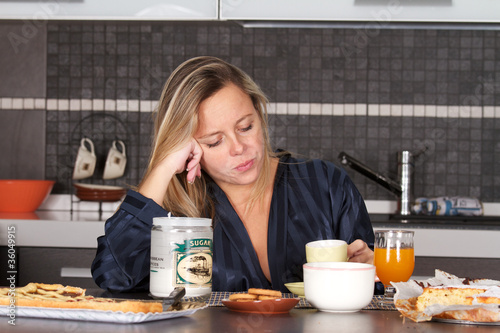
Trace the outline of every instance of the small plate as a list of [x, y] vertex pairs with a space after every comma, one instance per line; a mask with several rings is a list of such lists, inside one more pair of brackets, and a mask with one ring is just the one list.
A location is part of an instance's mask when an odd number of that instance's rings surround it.
[[231, 301], [227, 299], [222, 300], [222, 303], [229, 309], [233, 311], [240, 312], [245, 312], [267, 314], [280, 314], [287, 313], [299, 302], [299, 298], [281, 298], [277, 299], [237, 302], [239, 301]]
[[125, 188], [117, 186], [103, 185], [94, 184], [80, 183], [74, 183], [73, 185], [77, 188], [82, 190], [85, 191], [121, 191], [126, 190]]
[[290, 292], [299, 296], [299, 297], [303, 297], [305, 296], [304, 287], [304, 283], [302, 282], [292, 282], [290, 283], [285, 283], [285, 285]]

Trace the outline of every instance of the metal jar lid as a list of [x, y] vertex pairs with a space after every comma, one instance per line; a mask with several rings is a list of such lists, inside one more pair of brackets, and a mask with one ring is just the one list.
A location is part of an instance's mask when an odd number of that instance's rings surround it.
[[208, 218], [183, 217], [154, 217], [153, 220], [153, 225], [156, 225], [170, 227], [210, 227], [212, 223], [212, 220]]

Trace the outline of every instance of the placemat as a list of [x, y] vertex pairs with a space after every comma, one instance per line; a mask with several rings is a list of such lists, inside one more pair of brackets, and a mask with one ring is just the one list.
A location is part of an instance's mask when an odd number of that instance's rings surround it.
[[[212, 306], [215, 307], [220, 306], [224, 306], [222, 302], [223, 299], [228, 299], [233, 292], [212, 292], [209, 298], [205, 297], [187, 297], [183, 300], [189, 301], [202, 302], [206, 302], [208, 306]], [[393, 304], [387, 305], [380, 305], [379, 301], [383, 299], [383, 295], [375, 295], [372, 299], [371, 303], [366, 307], [365, 306], [364, 310], [397, 310]], [[313, 308], [307, 301], [305, 298], [300, 298], [299, 303], [294, 308]], [[294, 294], [290, 293], [282, 293], [282, 298], [291, 298], [298, 297]]]

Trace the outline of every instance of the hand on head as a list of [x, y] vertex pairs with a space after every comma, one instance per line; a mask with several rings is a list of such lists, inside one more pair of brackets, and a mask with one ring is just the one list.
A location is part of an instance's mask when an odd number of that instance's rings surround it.
[[151, 171], [149, 175], [144, 179], [138, 190], [143, 195], [152, 199], [161, 206], [171, 179], [175, 174], [179, 174], [187, 170], [187, 181], [190, 183], [194, 183], [196, 176], [201, 177], [201, 167], [200, 163], [203, 153], [202, 149], [196, 140], [193, 137], [189, 142], [180, 149], [172, 153], [159, 162]]
[[358, 239], [348, 245], [347, 249], [347, 253], [348, 261], [353, 262], [359, 262], [364, 263], [373, 264], [374, 260], [374, 253], [363, 240]]
[[183, 148], [167, 157], [173, 164], [176, 171], [174, 172], [177, 174], [187, 171], [187, 180], [189, 183], [193, 183], [196, 177], [201, 177], [201, 167], [200, 162], [203, 154], [203, 150], [195, 139], [193, 137], [190, 142], [183, 147]]

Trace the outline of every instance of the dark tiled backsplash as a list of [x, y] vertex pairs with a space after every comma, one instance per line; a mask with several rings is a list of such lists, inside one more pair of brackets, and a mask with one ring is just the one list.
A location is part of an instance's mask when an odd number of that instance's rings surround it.
[[[437, 118], [381, 116], [375, 117], [359, 116], [284, 115], [270, 114], [270, 133], [274, 148], [285, 148], [304, 157], [323, 158], [339, 164], [337, 157], [340, 152], [344, 151], [381, 173], [397, 180], [397, 152], [404, 149], [415, 151], [428, 148], [415, 162], [414, 191], [416, 196], [460, 195], [477, 197], [488, 202], [497, 200], [500, 196], [498, 192], [500, 119], [447, 119]], [[71, 174], [80, 138], [87, 136], [93, 140], [98, 160], [95, 174], [86, 182], [130, 186], [137, 185], [148, 161], [152, 130], [151, 114], [138, 112], [95, 112], [49, 111], [47, 117], [47, 152], [46, 175], [48, 179], [58, 179], [58, 184], [54, 191], [65, 193], [71, 188]], [[106, 154], [114, 139], [123, 140], [127, 146], [128, 164], [124, 177], [113, 181], [101, 179]], [[347, 169], [365, 199], [394, 199], [393, 195], [363, 176]]]
[[[338, 164], [337, 155], [342, 150], [382, 173], [396, 177], [396, 153], [403, 149], [416, 151], [426, 146], [430, 148], [416, 161], [415, 196], [460, 195], [478, 197], [486, 202], [500, 201], [500, 31], [430, 30], [379, 30], [363, 36], [363, 31], [351, 29], [245, 29], [231, 22], [50, 22], [47, 27], [47, 100], [111, 100], [154, 101], [158, 99], [164, 82], [172, 70], [185, 59], [200, 55], [215, 55], [239, 66], [254, 78], [272, 102], [293, 107], [327, 105], [334, 108], [341, 104], [352, 110], [341, 115], [330, 112], [324, 115], [313, 112], [274, 112], [270, 115], [271, 137], [276, 148], [284, 148], [305, 156], [330, 160]], [[102, 167], [106, 153], [115, 138], [126, 142], [129, 161], [125, 177], [105, 184], [134, 185], [138, 183], [147, 164], [152, 130], [151, 114], [135, 108], [116, 111], [88, 109], [69, 111], [48, 108], [46, 120], [46, 177], [59, 181], [53, 193], [68, 193], [71, 189], [71, 173], [80, 137], [87, 135], [95, 141], [98, 157], [98, 171], [88, 182], [101, 183]], [[391, 194], [365, 177], [348, 170], [365, 199], [395, 199]], [[480, 116], [449, 116], [454, 112], [468, 114], [469, 107], [475, 107]], [[421, 112], [426, 106], [444, 107], [444, 116], [439, 112]], [[405, 112], [400, 109], [415, 106], [415, 111]], [[371, 106], [380, 107], [380, 111], [372, 113]], [[447, 111], [446, 106], [454, 106], [453, 112]]]

